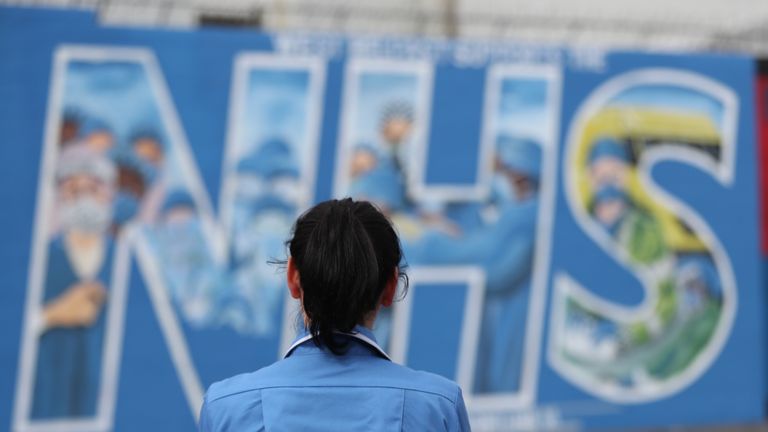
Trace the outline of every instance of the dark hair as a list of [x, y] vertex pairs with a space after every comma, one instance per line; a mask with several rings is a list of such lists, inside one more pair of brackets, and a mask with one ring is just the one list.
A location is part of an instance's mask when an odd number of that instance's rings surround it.
[[346, 350], [346, 338], [337, 338], [333, 331], [350, 332], [370, 312], [376, 308], [386, 285], [394, 275], [396, 268], [406, 290], [408, 283], [400, 242], [391, 222], [372, 203], [345, 198], [341, 200], [330, 200], [318, 204], [301, 215], [294, 225], [292, 238], [287, 243], [294, 264], [299, 273], [300, 282], [303, 293], [303, 307], [308, 320], [309, 330], [315, 344], [325, 346], [335, 354], [343, 354]]

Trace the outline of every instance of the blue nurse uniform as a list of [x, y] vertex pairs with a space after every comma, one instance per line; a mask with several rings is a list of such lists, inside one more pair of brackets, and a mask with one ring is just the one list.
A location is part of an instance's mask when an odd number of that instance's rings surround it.
[[347, 353], [339, 356], [315, 345], [306, 333], [293, 344], [284, 359], [255, 372], [241, 375], [213, 384], [207, 392], [200, 416], [200, 431], [469, 431], [470, 428], [461, 390], [457, 384], [431, 373], [416, 371], [392, 362], [378, 345], [371, 331], [358, 325], [351, 334], [339, 333], [339, 338], [350, 338]]

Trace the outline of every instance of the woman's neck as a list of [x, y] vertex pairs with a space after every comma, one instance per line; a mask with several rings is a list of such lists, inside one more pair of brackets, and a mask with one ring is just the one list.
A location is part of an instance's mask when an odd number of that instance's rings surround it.
[[[369, 330], [373, 330], [374, 325], [378, 314], [378, 308], [366, 314], [366, 316], [358, 324], [369, 329]], [[310, 321], [306, 313], [303, 311], [303, 319], [305, 328], [310, 328]]]

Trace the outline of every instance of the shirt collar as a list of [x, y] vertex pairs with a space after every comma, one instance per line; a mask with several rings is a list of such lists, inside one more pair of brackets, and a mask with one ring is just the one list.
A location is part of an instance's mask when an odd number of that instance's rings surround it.
[[[371, 348], [386, 359], [391, 361], [391, 359], [383, 349], [378, 344], [372, 331], [364, 326], [358, 325], [350, 332], [333, 331], [335, 333], [351, 337], [360, 341]], [[312, 336], [305, 327], [298, 338], [293, 342], [284, 355], [283, 358], [288, 358], [297, 347], [311, 340]]]

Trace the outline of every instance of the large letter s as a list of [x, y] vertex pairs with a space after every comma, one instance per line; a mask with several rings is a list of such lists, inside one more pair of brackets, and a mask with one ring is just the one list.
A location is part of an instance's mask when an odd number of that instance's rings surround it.
[[649, 173], [658, 162], [671, 160], [700, 168], [726, 187], [732, 183], [737, 112], [736, 97], [729, 89], [701, 75], [666, 69], [648, 69], [622, 74], [596, 89], [578, 111], [567, 137], [564, 161], [564, 194], [578, 227], [641, 282], [646, 293], [642, 305], [627, 308], [599, 297], [562, 272], [555, 276], [549, 358], [553, 367], [564, 377], [586, 391], [618, 403], [648, 402], [678, 392], [697, 379], [718, 355], [729, 334], [737, 304], [735, 280], [730, 260], [720, 241], [700, 215], [657, 185]]

